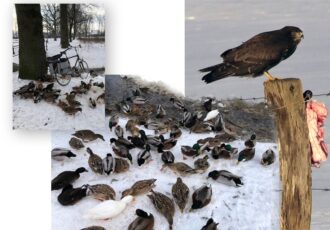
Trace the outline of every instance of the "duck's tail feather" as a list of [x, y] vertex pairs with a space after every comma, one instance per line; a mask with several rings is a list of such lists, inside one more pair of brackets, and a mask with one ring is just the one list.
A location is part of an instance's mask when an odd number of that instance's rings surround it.
[[226, 65], [225, 63], [220, 63], [222, 64], [219, 64], [212, 66], [199, 70], [201, 72], [209, 72], [209, 73], [203, 76], [202, 80], [206, 82], [207, 84], [212, 82], [218, 80], [225, 78], [233, 74], [233, 71], [230, 65]]

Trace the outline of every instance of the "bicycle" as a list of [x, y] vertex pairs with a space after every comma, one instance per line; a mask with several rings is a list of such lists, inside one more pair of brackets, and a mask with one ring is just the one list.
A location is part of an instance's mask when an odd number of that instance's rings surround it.
[[[89, 68], [87, 62], [80, 57], [77, 51], [77, 48], [81, 48], [81, 45], [77, 46], [71, 46], [66, 49], [59, 54], [49, 57], [47, 57], [47, 62], [49, 70], [49, 71], [52, 76], [59, 84], [63, 86], [68, 85], [71, 80], [71, 77], [79, 77], [83, 79], [86, 79], [89, 75]], [[76, 54], [68, 57], [67, 52], [67, 51], [71, 49], [74, 49]], [[71, 58], [76, 58], [76, 60], [74, 65], [72, 68], [69, 59], [73, 59]], [[65, 58], [61, 58], [64, 54]]]

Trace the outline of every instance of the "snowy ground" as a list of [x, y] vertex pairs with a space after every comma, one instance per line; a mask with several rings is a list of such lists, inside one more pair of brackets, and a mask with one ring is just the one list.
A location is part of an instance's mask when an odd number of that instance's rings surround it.
[[[89, 106], [89, 97], [96, 99], [100, 94], [104, 93], [104, 89], [94, 86], [92, 86], [88, 93], [76, 96], [76, 100], [82, 104], [82, 111], [73, 116], [67, 114], [59, 107], [54, 104], [51, 104], [43, 100], [36, 104], [34, 103], [32, 99], [22, 99], [17, 95], [13, 95], [13, 129], [30, 129], [36, 130], [40, 129], [57, 130], [68, 130], [89, 128], [93, 128], [95, 129], [104, 127], [105, 108], [104, 103], [100, 101], [94, 109]], [[82, 78], [72, 78], [70, 82], [67, 86], [61, 86], [56, 82], [54, 82], [54, 89], [61, 89], [61, 95], [59, 99], [65, 99], [65, 93], [70, 92], [73, 86], [80, 85]], [[13, 92], [22, 86], [28, 84], [30, 80], [22, 80], [18, 78], [18, 71], [13, 74]], [[94, 82], [104, 82], [104, 76], [99, 76], [92, 78]], [[83, 81], [89, 82], [90, 76]]]
[[[216, 169], [226, 169], [243, 177], [244, 186], [239, 188], [226, 186], [206, 179], [207, 173], [181, 177], [190, 189], [190, 197], [187, 206], [191, 206], [191, 195], [193, 191], [202, 185], [208, 183], [212, 183], [213, 196], [210, 204], [202, 209], [190, 213], [187, 207], [182, 215], [176, 205], [173, 229], [188, 230], [200, 229], [211, 215], [219, 225], [220, 229], [234, 230], [239, 229], [278, 229], [279, 197], [280, 193], [275, 191], [279, 185], [278, 159], [274, 164], [267, 167], [260, 165], [261, 154], [270, 147], [274, 148], [274, 144], [268, 143], [257, 143], [255, 159], [236, 165], [236, 159], [228, 160], [209, 160], [211, 165], [208, 171]], [[51, 191], [52, 213], [52, 229], [68, 230], [81, 228], [93, 225], [100, 225], [108, 229], [125, 229], [136, 217], [134, 213], [136, 208], [141, 208], [152, 213], [155, 217], [155, 229], [160, 230], [168, 229], [168, 224], [165, 218], [156, 211], [151, 202], [145, 195], [136, 197], [135, 201], [129, 205], [127, 209], [117, 217], [106, 221], [94, 221], [82, 218], [85, 212], [100, 202], [90, 197], [85, 198], [73, 206], [61, 206], [56, 199], [60, 191]], [[91, 184], [104, 183], [111, 185], [117, 193], [116, 199], [120, 199], [121, 192], [132, 185], [137, 180], [152, 178], [157, 178], [155, 190], [166, 194], [171, 197], [171, 188], [177, 177], [169, 168], [160, 174], [162, 164], [159, 153], [152, 152], [153, 161], [138, 168], [136, 158], [138, 150], [132, 150], [133, 164], [127, 173], [119, 174], [113, 174], [109, 176], [97, 175], [90, 170], [82, 175], [73, 185], [77, 187], [87, 183]], [[72, 151], [77, 154], [76, 158], [62, 162], [52, 161], [52, 178], [66, 170], [74, 170], [79, 167], [85, 167], [89, 169], [88, 162], [88, 155], [85, 150]], [[92, 150], [103, 158], [107, 153], [112, 152], [108, 140], [116, 135], [107, 128], [103, 130], [93, 130], [103, 135], [106, 141], [98, 140], [87, 144]], [[180, 149], [180, 145], [193, 145], [198, 139], [214, 135], [212, 134], [190, 134], [184, 131], [176, 146], [172, 149], [177, 161], [183, 161]], [[72, 132], [58, 132], [52, 132], [52, 148], [59, 147], [70, 148], [68, 142], [71, 137]], [[244, 145], [243, 141], [236, 141], [231, 144], [241, 150]], [[193, 165], [193, 159], [184, 160], [188, 165]], [[126, 123], [126, 119], [121, 119], [119, 124], [123, 127]], [[151, 134], [151, 130], [146, 133]]]
[[[312, 4], [307, 0], [281, 1], [242, 1], [190, 0], [186, 3], [185, 51], [186, 71], [185, 82], [186, 96], [197, 98], [203, 96], [212, 95], [218, 98], [247, 97], [254, 97], [263, 96], [263, 82], [266, 78], [262, 77], [253, 79], [232, 77], [221, 80], [208, 85], [201, 81], [203, 75], [197, 70], [221, 62], [220, 54], [226, 50], [237, 46], [254, 35], [264, 31], [279, 29], [287, 25], [297, 26], [303, 30], [304, 38], [294, 54], [288, 59], [284, 61], [270, 71], [273, 75], [283, 77], [297, 77], [301, 79], [304, 89], [311, 89], [315, 94], [329, 92], [329, 65], [330, 31], [324, 28], [330, 21], [330, 1], [317, 1]], [[330, 221], [329, 192], [314, 190], [313, 198], [312, 229], [330, 229]], [[330, 173], [330, 161], [326, 161], [320, 169], [313, 169], [313, 188], [330, 188], [330, 181], [327, 177]], [[329, 118], [325, 125], [326, 142], [330, 144], [330, 124]], [[330, 97], [318, 97], [317, 100], [322, 101], [330, 108]]]

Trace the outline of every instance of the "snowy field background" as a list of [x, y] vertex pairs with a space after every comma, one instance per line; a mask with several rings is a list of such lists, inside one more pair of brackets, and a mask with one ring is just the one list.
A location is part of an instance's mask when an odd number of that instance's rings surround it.
[[[275, 191], [279, 185], [278, 158], [273, 165], [265, 167], [260, 164], [261, 154], [270, 147], [277, 151], [272, 143], [256, 143], [256, 155], [253, 160], [236, 165], [237, 159], [225, 160], [214, 160], [209, 158], [210, 167], [206, 173], [182, 177], [190, 190], [190, 197], [183, 215], [176, 206], [173, 229], [188, 230], [199, 230], [212, 215], [220, 229], [234, 230], [241, 229], [245, 230], [256, 229], [278, 229], [279, 192]], [[157, 178], [155, 190], [163, 193], [171, 197], [171, 188], [177, 177], [169, 168], [160, 173], [162, 162], [160, 153], [152, 152], [152, 161], [138, 168], [136, 161], [137, 154], [139, 150], [135, 149], [131, 152], [133, 157], [133, 164], [128, 172], [120, 174], [98, 175], [92, 172], [88, 165], [88, 155], [85, 149], [77, 151], [73, 150], [78, 157], [61, 162], [52, 160], [51, 174], [53, 178], [64, 170], [74, 170], [79, 167], [84, 167], [90, 171], [83, 174], [72, 186], [77, 187], [87, 183], [91, 184], [104, 183], [111, 185], [116, 190], [116, 200], [120, 199], [122, 191], [138, 180], [153, 178]], [[135, 213], [135, 208], [141, 208], [153, 214], [155, 218], [155, 229], [160, 230], [168, 229], [168, 224], [165, 218], [157, 212], [149, 199], [146, 195], [139, 196], [118, 216], [110, 220], [102, 221], [94, 221], [82, 218], [86, 211], [100, 203], [89, 196], [72, 206], [61, 206], [56, 199], [61, 190], [51, 191], [52, 221], [52, 230], [64, 230], [79, 229], [93, 225], [103, 226], [108, 230], [126, 229], [129, 224], [136, 218]], [[225, 169], [243, 177], [244, 186], [237, 188], [223, 185], [206, 178], [208, 172], [215, 169]], [[193, 191], [205, 183], [211, 183], [213, 191], [211, 203], [202, 209], [191, 212], [188, 211], [192, 203], [191, 198]], [[89, 147], [97, 154], [103, 158], [107, 153], [112, 152], [109, 142], [110, 137], [115, 137], [114, 132], [110, 132], [109, 127], [104, 130], [92, 130], [103, 135], [106, 141], [98, 140], [86, 144], [85, 147]], [[184, 130], [182, 135], [179, 139], [177, 145], [171, 150], [175, 156], [175, 161], [183, 161], [180, 146], [185, 145], [193, 145], [198, 140], [215, 134], [191, 134]], [[59, 147], [70, 148], [68, 142], [73, 132], [59, 132], [52, 132], [52, 148]], [[231, 145], [242, 150], [244, 146], [244, 141], [234, 141]], [[184, 162], [192, 166], [195, 159], [188, 158]], [[120, 119], [120, 124], [123, 128], [127, 121], [126, 119]], [[146, 130], [146, 134], [153, 134], [152, 130]]]
[[[199, 69], [221, 62], [220, 54], [226, 50], [237, 46], [258, 33], [282, 28], [287, 25], [297, 26], [303, 30], [304, 38], [293, 55], [288, 59], [284, 61], [270, 71], [274, 76], [285, 77], [297, 77], [301, 79], [305, 90], [309, 89], [316, 93], [328, 93], [330, 89], [329, 72], [330, 31], [327, 26], [330, 21], [330, 1], [315, 1], [311, 2], [306, 0], [280, 1], [261, 1], [257, 0], [247, 1], [190, 0], [186, 2], [185, 35], [185, 90], [186, 96], [196, 98], [203, 96], [214, 96], [218, 98], [247, 97], [254, 97], [263, 96], [263, 83], [266, 77], [252, 78], [227, 78], [207, 85], [201, 81], [203, 74], [198, 72]], [[313, 191], [312, 229], [330, 229], [330, 222], [329, 192], [319, 191]], [[328, 160], [320, 169], [313, 169], [313, 188], [330, 188], [330, 181], [328, 177], [330, 173], [330, 164]], [[330, 144], [330, 125], [329, 117], [325, 127], [326, 135], [326, 142]], [[318, 97], [314, 99], [324, 102], [330, 109], [330, 97]]]

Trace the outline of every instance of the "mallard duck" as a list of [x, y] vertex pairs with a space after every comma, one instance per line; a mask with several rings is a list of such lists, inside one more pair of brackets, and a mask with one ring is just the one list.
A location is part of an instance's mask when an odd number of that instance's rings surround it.
[[93, 100], [90, 96], [89, 99], [89, 105], [91, 108], [95, 108], [96, 106], [96, 102], [94, 98]]
[[209, 172], [208, 177], [209, 177], [216, 181], [220, 183], [226, 184], [226, 185], [239, 187], [239, 186], [243, 185], [241, 178], [241, 177], [234, 174], [226, 170], [222, 170], [218, 171], [216, 170], [212, 170], [214, 171]]
[[209, 112], [212, 110], [212, 105], [213, 99], [212, 98], [208, 98], [208, 99], [204, 101], [203, 106], [206, 111]]
[[214, 138], [219, 139], [219, 141], [224, 142], [228, 142], [226, 143], [234, 141], [237, 139], [236, 136], [235, 136], [232, 134], [227, 132], [223, 132], [221, 133], [216, 135]]
[[167, 220], [169, 224], [169, 229], [172, 229], [173, 222], [173, 218], [175, 211], [174, 203], [172, 199], [171, 199], [165, 195], [159, 192], [154, 192], [156, 191], [151, 190], [151, 194], [149, 195], [148, 196], [152, 202], [157, 211], [161, 213]]
[[116, 113], [115, 115], [111, 116], [109, 120], [109, 124], [108, 125], [110, 129], [111, 132], [112, 130], [112, 128], [117, 126], [117, 125], [119, 121], [119, 117]]
[[76, 137], [81, 139], [84, 142], [88, 142], [93, 141], [99, 138], [100, 139], [104, 141], [105, 141], [102, 135], [101, 134], [97, 134], [90, 130], [79, 130], [72, 134], [72, 135]]
[[197, 159], [194, 163], [195, 171], [199, 173], [203, 173], [208, 169], [210, 165], [208, 161], [206, 160], [208, 160], [208, 156], [207, 155], [202, 158]]
[[119, 146], [118, 143], [114, 138], [111, 138], [110, 141], [112, 148], [112, 149], [116, 155], [123, 158], [127, 158], [131, 163], [131, 164], [133, 163], [132, 160], [132, 156], [129, 152], [129, 149], [125, 146], [120, 144]]
[[182, 133], [181, 129], [177, 126], [179, 125], [173, 125], [171, 128], [170, 134], [170, 138], [179, 139], [177, 138], [181, 137]]
[[141, 148], [144, 148], [145, 143], [143, 139], [138, 136], [128, 136], [127, 138], [135, 147], [143, 149]]
[[85, 147], [82, 141], [79, 139], [75, 137], [72, 137], [69, 142], [69, 145], [73, 148], [78, 150]]
[[[94, 81], [93, 86], [96, 86], [100, 88], [104, 88], [105, 87], [104, 82], [95, 82]], [[97, 75], [96, 74], [96, 76], [97, 76]]]
[[115, 133], [117, 137], [119, 137], [123, 138], [124, 134], [124, 131], [122, 127], [118, 125], [117, 125], [115, 129]]
[[212, 149], [212, 153], [211, 154], [214, 159], [221, 159], [219, 158], [229, 159], [231, 158], [238, 153], [238, 149], [236, 148], [232, 148], [231, 145], [227, 144], [221, 144], [220, 146], [216, 146]]
[[93, 208], [88, 211], [85, 216], [85, 218], [101, 220], [106, 220], [114, 217], [118, 215], [125, 210], [125, 209], [129, 203], [133, 201], [133, 197], [129, 195], [123, 198], [119, 201], [113, 200], [107, 200], [102, 202]]
[[166, 111], [163, 107], [163, 106], [159, 104], [158, 106], [157, 104], [156, 114], [156, 118], [162, 118], [166, 116]]
[[252, 134], [250, 138], [249, 139], [244, 142], [246, 143], [244, 143], [246, 148], [254, 148], [256, 144], [256, 134]]
[[174, 200], [178, 206], [182, 213], [183, 213], [185, 207], [188, 201], [189, 197], [189, 190], [188, 186], [184, 183], [180, 177], [178, 177], [176, 182], [172, 187], [172, 193]]
[[49, 103], [56, 103], [56, 99], [61, 95], [59, 93], [51, 91], [52, 92], [43, 92], [41, 96], [43, 100], [44, 100]]
[[89, 226], [91, 227], [87, 227], [80, 230], [107, 230], [103, 227], [101, 226]]
[[156, 130], [160, 129], [160, 128], [165, 126], [166, 125], [162, 122], [158, 121], [155, 121], [150, 119], [148, 120], [147, 121], [145, 125], [144, 123], [144, 127], [147, 129], [152, 130]]
[[74, 115], [79, 112], [82, 112], [82, 108], [78, 108], [70, 106], [66, 107], [61, 109], [63, 110], [63, 111], [69, 115]]
[[85, 185], [81, 186], [83, 187], [73, 188], [74, 187], [70, 184], [69, 184], [65, 186], [62, 191], [58, 196], [57, 198], [59, 203], [62, 205], [66, 206], [68, 205], [72, 205], [76, 203], [86, 196], [87, 186]]
[[97, 95], [96, 101], [99, 102], [101, 99], [101, 103], [103, 101], [104, 103], [105, 97], [105, 93], [101, 93], [98, 97]]
[[196, 124], [197, 120], [197, 115], [195, 114], [193, 114], [186, 109], [184, 109], [183, 118], [181, 122], [182, 125], [187, 128], [191, 128], [192, 127]]
[[214, 109], [216, 110], [209, 111], [206, 115], [203, 121], [207, 121], [212, 120], [219, 114], [219, 110], [218, 109]]
[[150, 192], [153, 187], [154, 189], [155, 185], [156, 179], [149, 179], [145, 180], [141, 180], [134, 183], [131, 187], [132, 188], [127, 189], [122, 192], [122, 197], [129, 195], [136, 196], [144, 194]]
[[118, 147], [123, 146], [128, 149], [133, 149], [135, 146], [128, 140], [122, 137], [118, 137], [117, 139], [113, 138], [110, 139], [110, 143], [113, 148], [114, 146], [120, 148]]
[[212, 195], [212, 190], [211, 185], [205, 185], [194, 191], [194, 192], [192, 195], [192, 201], [193, 203], [191, 209], [198, 209], [202, 208], [206, 206], [210, 203]]
[[200, 145], [196, 143], [196, 145], [195, 143], [192, 147], [190, 146], [181, 146], [181, 153], [186, 156], [192, 157], [196, 156], [200, 154]]
[[161, 157], [162, 161], [166, 164], [174, 163], [175, 159], [175, 158], [172, 152], [168, 151], [163, 151]]
[[219, 223], [213, 222], [215, 221], [211, 218], [207, 221], [206, 225], [203, 226], [201, 230], [217, 230], [217, 227]]
[[183, 103], [183, 102], [176, 98], [172, 98], [174, 97], [170, 98], [170, 102], [172, 102], [172, 104], [173, 104], [175, 108], [182, 110], [186, 109], [185, 108], [184, 104]]
[[197, 122], [195, 125], [190, 128], [190, 132], [193, 133], [204, 133], [211, 132], [213, 129], [213, 125], [209, 123], [205, 122]]
[[148, 161], [152, 160], [151, 159], [150, 148], [151, 147], [147, 144], [144, 150], [142, 150], [138, 153], [137, 162], [139, 166], [140, 166]]
[[184, 176], [188, 174], [195, 174], [196, 172], [196, 170], [190, 167], [190, 166], [183, 162], [175, 162], [173, 163], [168, 163], [163, 165], [163, 169], [164, 167], [168, 167], [175, 172], [179, 173], [180, 175]]
[[133, 90], [132, 89], [132, 94], [135, 96], [141, 96], [142, 94], [141, 90], [139, 89], [141, 88], [137, 88]]
[[214, 131], [216, 132], [220, 132], [226, 130], [225, 125], [225, 123], [222, 115], [219, 111], [219, 114], [215, 117], [214, 122]]
[[269, 149], [265, 151], [262, 156], [261, 163], [263, 165], [269, 165], [273, 163], [274, 163], [275, 159], [275, 154], [273, 150], [271, 149]]
[[126, 131], [133, 133], [131, 131], [131, 129], [137, 125], [137, 124], [136, 120], [129, 119], [126, 124], [125, 127]]
[[124, 159], [120, 158], [115, 158], [115, 170], [113, 170], [117, 173], [122, 173], [128, 171], [130, 166], [128, 162]]
[[206, 137], [208, 138], [200, 139], [196, 142], [200, 145], [203, 145], [208, 142], [208, 147], [210, 148], [214, 148], [215, 146], [219, 146], [221, 143], [222, 142], [218, 139], [214, 137]]
[[80, 173], [87, 172], [88, 172], [84, 167], [80, 167], [74, 171], [65, 171], [56, 176], [51, 182], [51, 190], [57, 190], [62, 188], [72, 183], [80, 177]]
[[88, 196], [92, 196], [96, 199], [102, 201], [108, 200], [110, 199], [115, 200], [116, 194], [116, 193], [112, 187], [106, 184], [98, 184], [94, 185], [87, 185], [87, 194]]
[[122, 112], [125, 114], [130, 114], [132, 110], [131, 111], [131, 106], [125, 103], [123, 103], [121, 109], [122, 107]]
[[148, 213], [140, 209], [136, 209], [136, 214], [138, 217], [128, 226], [128, 230], [153, 230], [154, 228], [154, 216], [150, 213]]
[[115, 168], [115, 161], [111, 153], [108, 153], [106, 157], [102, 160], [104, 174], [105, 172], [108, 175], [110, 175], [111, 172], [114, 172]]
[[244, 149], [240, 152], [239, 153], [237, 164], [238, 164], [243, 161], [248, 161], [254, 158], [255, 154], [255, 148], [246, 148]]
[[14, 90], [14, 95], [24, 94], [24, 93], [33, 91], [35, 87], [35, 83], [32, 81], [28, 83], [29, 84], [24, 85], [15, 91]]
[[161, 151], [161, 147], [162, 143], [159, 137], [160, 136], [146, 136], [145, 132], [144, 130], [140, 130], [141, 139], [147, 144], [149, 144], [151, 149], [153, 150], [157, 150], [159, 152]]
[[74, 107], [81, 106], [81, 103], [80, 102], [75, 100], [75, 97], [76, 95], [74, 91], [70, 92], [70, 94], [66, 93], [65, 92], [67, 103], [68, 101], [69, 105]]
[[161, 149], [163, 150], [167, 150], [171, 149], [176, 145], [177, 141], [177, 140], [173, 138], [165, 139], [163, 135], [160, 135], [159, 137], [162, 143]]
[[91, 150], [88, 146], [86, 150], [90, 155], [88, 161], [89, 166], [92, 170], [94, 172], [99, 174], [103, 174], [103, 163], [101, 157], [96, 154], [94, 154], [92, 150]]
[[132, 103], [136, 105], [144, 105], [146, 103], [147, 99], [141, 96], [134, 96], [136, 97], [131, 98], [133, 97], [128, 97], [126, 100], [131, 102]]
[[71, 150], [64, 148], [54, 148], [51, 152], [52, 159], [59, 161], [63, 161], [64, 160], [72, 157], [76, 157], [76, 153], [75, 155]]
[[69, 105], [63, 101], [59, 99], [57, 105], [59, 107], [62, 109], [67, 108], [65, 107], [69, 107]]

